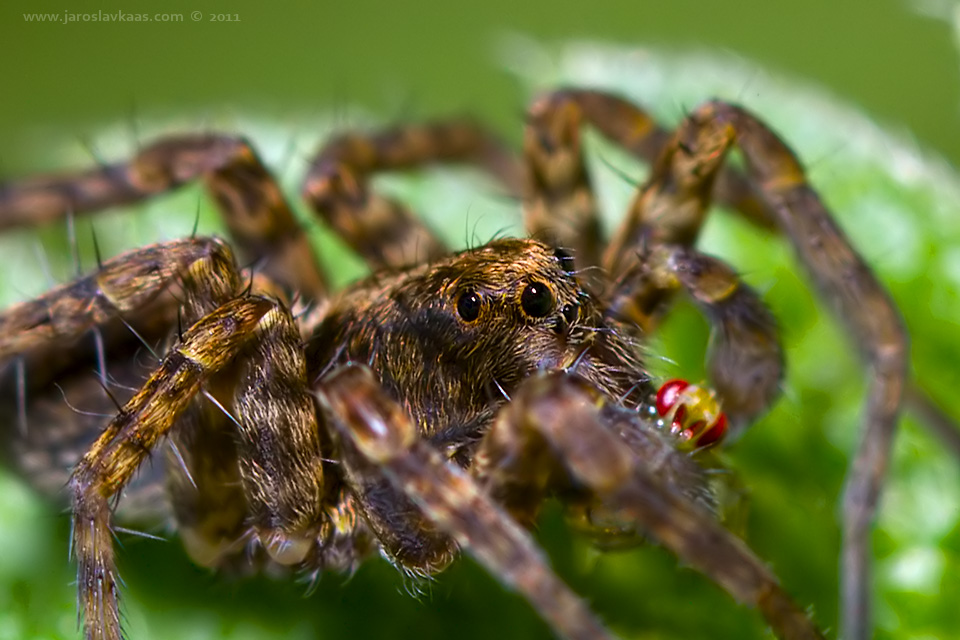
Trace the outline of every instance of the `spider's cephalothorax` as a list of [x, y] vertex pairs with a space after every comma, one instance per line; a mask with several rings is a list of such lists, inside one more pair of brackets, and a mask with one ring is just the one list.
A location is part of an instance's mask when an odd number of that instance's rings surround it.
[[[576, 528], [603, 546], [653, 538], [763, 615], [779, 637], [822, 638], [803, 606], [794, 603], [766, 565], [718, 522], [707, 476], [691, 454], [765, 411], [777, 394], [784, 365], [775, 322], [759, 299], [728, 266], [693, 247], [713, 197], [790, 239], [818, 287], [850, 325], [872, 373], [863, 452], [848, 489], [843, 577], [845, 636], [854, 640], [869, 636], [867, 539], [872, 516], [906, 377], [906, 337], [889, 298], [829, 216], [790, 150], [764, 124], [739, 107], [714, 101], [695, 110], [670, 137], [636, 106], [605, 93], [570, 90], [547, 95], [530, 108], [522, 163], [493, 137], [468, 122], [443, 122], [334, 139], [315, 157], [302, 190], [307, 203], [373, 268], [374, 276], [332, 296], [307, 238], [269, 173], [246, 141], [223, 135], [173, 136], [146, 147], [129, 162], [0, 185], [0, 227], [38, 223], [159, 194], [189, 180], [202, 179], [221, 210], [233, 243], [198, 236], [135, 250], [103, 262], [96, 272], [0, 313], [0, 360], [8, 373], [0, 415], [20, 468], [47, 490], [69, 483], [81, 618], [87, 638], [117, 640], [121, 634], [112, 527], [117, 497], [121, 508], [140, 494], [129, 484], [150, 454], [165, 443], [165, 489], [183, 543], [194, 560], [209, 567], [280, 564], [311, 571], [348, 570], [376, 550], [410, 575], [435, 574], [464, 549], [506, 584], [521, 592], [561, 637], [610, 637], [588, 608], [555, 576], [527, 532], [546, 497], [559, 497]], [[499, 240], [455, 255], [405, 208], [368, 190], [371, 174], [440, 162], [469, 162], [491, 173], [522, 201], [530, 240]], [[642, 366], [640, 349], [679, 291], [690, 295], [715, 327], [709, 360], [710, 388], [675, 380], [656, 387]], [[654, 164], [652, 173], [609, 243], [605, 243], [579, 141], [585, 123]], [[724, 168], [725, 153], [736, 143], [744, 156], [745, 172]], [[233, 250], [257, 269], [237, 268]], [[86, 452], [69, 457], [79, 442]]]
[[512, 394], [522, 380], [539, 371], [572, 369], [614, 399], [649, 391], [637, 350], [616, 320], [605, 317], [600, 302], [583, 290], [572, 270], [572, 259], [561, 251], [532, 240], [502, 240], [407, 271], [378, 274], [342, 295], [332, 306], [307, 341], [308, 372], [313, 379], [325, 369], [351, 361], [369, 363], [386, 391], [402, 405], [424, 436], [440, 441], [477, 438], [499, 405]]

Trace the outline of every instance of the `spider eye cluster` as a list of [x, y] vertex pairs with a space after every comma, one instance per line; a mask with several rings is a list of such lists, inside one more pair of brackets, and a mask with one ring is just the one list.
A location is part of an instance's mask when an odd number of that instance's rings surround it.
[[[534, 281], [527, 284], [523, 290], [520, 297], [521, 308], [526, 315], [532, 318], [543, 318], [553, 312], [555, 305], [554, 296], [549, 286], [541, 282]], [[460, 293], [456, 302], [456, 312], [464, 322], [474, 322], [479, 318], [482, 308], [483, 300], [480, 294], [471, 288]], [[571, 313], [575, 314], [576, 310], [568, 304], [563, 311], [564, 315], [569, 317]]]

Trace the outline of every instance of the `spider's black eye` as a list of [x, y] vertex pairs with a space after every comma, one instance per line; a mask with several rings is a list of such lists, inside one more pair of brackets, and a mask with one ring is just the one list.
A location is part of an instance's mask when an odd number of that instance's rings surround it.
[[457, 312], [464, 321], [471, 322], [475, 320], [479, 317], [482, 304], [481, 296], [474, 291], [468, 290], [461, 294], [457, 301]]
[[526, 286], [521, 295], [521, 305], [525, 313], [530, 316], [536, 318], [546, 317], [552, 310], [554, 305], [553, 295], [547, 285], [539, 282], [531, 282]]
[[574, 259], [573, 259], [572, 255], [563, 249], [557, 248], [554, 253], [554, 255], [558, 261], [561, 268], [565, 273], [571, 273], [575, 271]]
[[572, 304], [565, 304], [561, 311], [567, 323], [570, 324], [574, 323], [577, 319], [579, 315], [579, 306]]

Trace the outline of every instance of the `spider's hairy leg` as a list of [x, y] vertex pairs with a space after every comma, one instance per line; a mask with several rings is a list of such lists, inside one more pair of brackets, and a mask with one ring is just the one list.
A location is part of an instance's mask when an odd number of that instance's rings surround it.
[[609, 316], [650, 331], [655, 328], [675, 291], [686, 291], [711, 322], [710, 352], [707, 359], [711, 385], [721, 398], [724, 411], [736, 427], [742, 427], [769, 408], [779, 394], [785, 366], [783, 352], [776, 320], [755, 291], [743, 282], [732, 268], [719, 259], [702, 254], [691, 248], [674, 245], [655, 245], [641, 251], [633, 267], [616, 281], [607, 310]]
[[248, 521], [271, 557], [282, 565], [300, 563], [312, 548], [321, 522], [324, 491], [320, 434], [318, 430], [314, 400], [307, 388], [306, 362], [297, 325], [287, 311], [279, 308], [258, 327], [258, 336], [235, 371], [236, 388], [232, 403], [237, 415], [237, 449], [242, 486], [249, 508]]
[[0, 229], [40, 224], [61, 219], [70, 214], [92, 213], [114, 206], [135, 202], [163, 193], [195, 180], [202, 180], [217, 203], [234, 243], [244, 261], [257, 262], [273, 280], [312, 298], [322, 297], [326, 290], [325, 280], [307, 239], [276, 181], [266, 168], [248, 141], [231, 135], [210, 133], [165, 137], [147, 145], [129, 161], [106, 165], [82, 172], [57, 174], [0, 184]]
[[168, 459], [168, 489], [181, 536], [191, 557], [202, 566], [220, 567], [231, 560], [246, 564], [245, 542], [259, 540], [271, 559], [281, 564], [299, 564], [313, 548], [322, 519], [323, 494], [322, 457], [313, 400], [307, 391], [305, 365], [298, 330], [290, 315], [280, 309], [264, 317], [257, 329], [257, 335], [229, 367], [205, 380], [203, 390], [210, 403], [198, 398], [181, 417], [170, 435], [172, 445]]
[[499, 181], [512, 196], [522, 192], [522, 168], [512, 153], [490, 133], [467, 120], [452, 120], [395, 128], [369, 134], [348, 134], [335, 138], [324, 146], [313, 161], [303, 187], [304, 198], [323, 219], [375, 270], [387, 267], [398, 268], [441, 257], [448, 252], [443, 243], [402, 204], [370, 192], [369, 181], [376, 173], [411, 170], [432, 163], [469, 164], [483, 170]]
[[751, 290], [742, 285], [730, 269], [715, 260], [680, 249], [694, 243], [708, 211], [715, 182], [735, 137], [730, 124], [689, 117], [667, 141], [645, 113], [621, 99], [600, 93], [571, 90], [546, 95], [534, 104], [527, 130], [526, 153], [535, 187], [532, 197], [537, 207], [527, 209], [528, 223], [534, 232], [551, 232], [561, 241], [580, 242], [581, 251], [599, 252], [599, 246], [589, 229], [600, 232], [580, 142], [580, 128], [587, 122], [601, 128], [603, 133], [628, 149], [649, 153], [657, 146], [660, 152], [647, 185], [637, 193], [628, 215], [600, 258], [603, 267], [618, 281], [614, 292], [605, 292], [612, 301], [612, 315], [636, 324], [648, 334], [656, 328], [675, 291], [685, 287], [713, 319], [715, 338], [710, 358], [711, 379], [735, 421], [743, 424], [766, 409], [778, 393], [783, 363], [775, 322]]
[[525, 224], [529, 233], [555, 246], [571, 251], [581, 269], [599, 265], [603, 239], [597, 205], [583, 158], [581, 135], [584, 115], [577, 104], [568, 100], [561, 94], [552, 94], [534, 102], [528, 110], [524, 138], [524, 157], [528, 170], [528, 182], [524, 200], [524, 212]]
[[[198, 566], [242, 570], [249, 560], [241, 553], [246, 542], [248, 508], [239, 471], [236, 426], [216, 404], [203, 398], [196, 398], [177, 420], [176, 425], [167, 435], [168, 446], [163, 449], [163, 489], [167, 497], [180, 541], [189, 556]], [[203, 388], [215, 398], [223, 396], [209, 380]], [[125, 507], [129, 499], [127, 490], [119, 507]]]
[[291, 318], [279, 313], [260, 325], [258, 338], [244, 350], [236, 364], [207, 379], [203, 387], [205, 398], [197, 397], [178, 419], [176, 426], [169, 434], [166, 456], [166, 488], [181, 539], [191, 558], [201, 566], [249, 571], [253, 556], [245, 552], [250, 542], [260, 541], [270, 558], [284, 565], [299, 562], [313, 546], [313, 528], [319, 525], [320, 493], [322, 489], [321, 456], [311, 398], [306, 395], [299, 337]]
[[787, 595], [765, 564], [739, 539], [722, 527], [700, 500], [696, 476], [685, 469], [685, 462], [667, 458], [681, 454], [644, 443], [635, 421], [643, 419], [637, 413], [608, 405], [602, 395], [579, 378], [559, 372], [529, 378], [502, 410], [478, 450], [474, 472], [493, 494], [511, 502], [510, 496], [544, 495], [555, 490], [574, 502], [594, 502], [590, 511], [598, 530], [637, 528], [637, 534], [647, 533], [688, 563], [723, 587], [738, 600], [759, 609], [778, 636], [785, 639], [823, 639], [806, 612]]
[[908, 340], [902, 319], [890, 297], [849, 242], [807, 180], [802, 166], [791, 150], [765, 125], [740, 107], [720, 102], [704, 104], [696, 113], [696, 117], [728, 123], [733, 127], [746, 162], [749, 177], [756, 185], [820, 291], [846, 325], [868, 365], [869, 385], [861, 443], [848, 478], [844, 496], [843, 521], [844, 536], [841, 566], [842, 636], [851, 640], [861, 640], [871, 636], [870, 611], [870, 533], [888, 463], [908, 373]]
[[[425, 517], [408, 496], [392, 483], [381, 467], [379, 459], [367, 455], [347, 438], [341, 434], [333, 438], [340, 442], [339, 457], [345, 482], [366, 522], [376, 537], [381, 551], [405, 575], [418, 578], [428, 577], [445, 569], [457, 557], [457, 542]], [[322, 381], [319, 393], [321, 405], [328, 410], [327, 419], [337, 427], [368, 429], [381, 427], [363, 423], [368, 417], [382, 420], [385, 437], [407, 438], [410, 420], [397, 405], [368, 386], [365, 376], [355, 387], [353, 379], [367, 374], [357, 374], [350, 365], [342, 371], [336, 370]]]
[[350, 449], [370, 461], [398, 491], [412, 499], [429, 520], [451, 537], [505, 584], [520, 591], [561, 637], [586, 640], [611, 637], [583, 602], [558, 579], [527, 533], [499, 507], [467, 474], [418, 437], [416, 429], [400, 407], [386, 396], [369, 370], [352, 364], [326, 377], [319, 390], [320, 401], [328, 408], [344, 449]]
[[702, 122], [694, 118], [686, 118], [663, 149], [654, 164], [647, 182], [634, 199], [625, 218], [610, 241], [603, 258], [603, 266], [615, 278], [636, 263], [635, 253], [650, 244], [670, 244], [691, 246], [695, 243], [709, 210], [716, 179], [734, 139], [731, 127], [715, 121]]
[[[619, 97], [599, 92], [574, 90], [561, 93], [582, 106], [584, 112], [592, 114], [591, 119], [608, 138], [619, 142], [636, 157], [654, 163], [654, 173], [681, 138], [678, 133], [671, 141], [664, 130], [650, 120], [644, 111]], [[719, 169], [712, 195], [714, 202], [724, 205], [759, 227], [773, 231], [783, 231], [772, 204], [763, 198], [761, 185], [754, 184], [738, 169], [724, 164]], [[937, 402], [914, 381], [908, 381], [908, 388], [903, 400], [904, 405], [919, 418], [927, 428], [956, 454], [960, 456], [960, 428], [955, 420], [937, 408]], [[723, 123], [693, 114], [682, 123], [680, 132], [693, 126], [715, 126]], [[631, 212], [635, 213], [644, 196], [657, 180], [652, 178], [649, 184], [634, 202]], [[608, 267], [624, 254], [610, 247], [606, 254]], [[622, 127], [635, 122], [635, 130], [648, 132], [634, 137], [626, 134]], [[617, 237], [623, 237], [628, 228], [626, 222]], [[687, 228], [685, 232], [695, 234], [696, 226]], [[682, 150], [693, 150], [685, 142]], [[638, 235], [641, 241], [646, 236]]]
[[266, 315], [277, 308], [276, 303], [260, 297], [237, 298], [220, 307], [185, 332], [182, 341], [165, 357], [156, 371], [110, 423], [74, 470], [70, 483], [73, 500], [73, 548], [78, 564], [78, 583], [80, 610], [86, 637], [92, 640], [118, 640], [122, 637], [119, 618], [118, 589], [110, 524], [111, 514], [110, 499], [118, 495], [163, 435], [167, 433], [200, 390], [203, 382], [230, 362], [257, 333], [257, 327]]
[[[652, 164], [656, 162], [674, 137], [657, 123], [649, 113], [637, 105], [617, 95], [597, 90], [568, 88], [551, 94], [551, 100], [569, 102], [581, 110], [584, 119], [608, 140], [619, 145], [635, 157]], [[715, 199], [727, 204], [751, 222], [763, 228], [773, 229], [776, 225], [767, 207], [757, 195], [754, 187], [740, 172], [730, 167], [720, 167], [715, 186]]]
[[[312, 399], [305, 390], [306, 371], [297, 328], [289, 313], [277, 311], [261, 321], [256, 339], [244, 351], [237, 365], [207, 379], [203, 388], [211, 402], [196, 401], [185, 410], [170, 438], [166, 483], [179, 531], [192, 558], [203, 566], [218, 566], [242, 549], [243, 538], [249, 527], [273, 559], [285, 565], [301, 561], [312, 546], [312, 527], [318, 526], [322, 483], [319, 439]], [[192, 325], [239, 295], [246, 282], [231, 260], [194, 265], [183, 275], [183, 321]], [[259, 274], [249, 284], [258, 293], [276, 294], [276, 284]]]
[[[589, 124], [611, 141], [639, 158], [655, 164], [655, 174], [651, 182], [659, 182], [658, 188], [645, 195], [641, 193], [634, 204], [631, 217], [638, 217], [637, 207], [645, 205], [647, 222], [665, 216], [660, 226], [675, 227], [672, 197], [680, 203], [679, 211], [698, 207], [697, 200], [708, 191], [716, 174], [715, 188], [719, 198], [729, 203], [754, 223], [767, 228], [773, 226], [768, 212], [753, 192], [753, 187], [740, 173], [719, 165], [727, 146], [722, 131], [703, 131], [694, 126], [685, 126], [673, 136], [659, 126], [647, 112], [623, 98], [599, 91], [566, 89], [541, 96], [530, 108], [524, 146], [529, 173], [525, 212], [527, 227], [534, 235], [545, 235], [557, 245], [576, 249], [579, 263], [585, 266], [604, 264], [609, 270], [622, 256], [621, 248], [636, 242], [637, 220], [627, 220], [608, 249], [604, 253], [596, 206], [581, 149], [581, 129]], [[684, 222], [678, 233], [695, 236], [698, 225]], [[682, 188], [700, 173], [703, 181], [684, 194]], [[681, 217], [685, 220], [698, 218], [695, 211]], [[682, 189], [674, 195], [671, 189]]]
[[[235, 410], [236, 456], [246, 515], [244, 520], [274, 560], [282, 564], [300, 563], [313, 547], [321, 520], [323, 489], [320, 446], [313, 401], [306, 389], [306, 368], [295, 323], [286, 309], [269, 299], [253, 296], [232, 299], [203, 317], [187, 331], [149, 379], [104, 431], [75, 469], [70, 484], [74, 502], [74, 551], [77, 557], [81, 612], [87, 638], [119, 638], [118, 597], [110, 527], [111, 503], [165, 434], [170, 432], [201, 392], [221, 396], [216, 403]], [[209, 468], [210, 478], [197, 474], [195, 490], [201, 494], [192, 504], [210, 508], [185, 521], [185, 541], [192, 554], [215, 564], [231, 551], [229, 541], [211, 538], [211, 523], [227, 522], [238, 506], [235, 502], [210, 506], [210, 499], [223, 494], [223, 481], [235, 477]], [[210, 426], [200, 426], [199, 436], [210, 436]], [[195, 461], [187, 456], [184, 465]]]
[[[43, 346], [71, 344], [86, 333], [113, 318], [140, 311], [190, 270], [214, 274], [223, 272], [217, 265], [233, 262], [233, 256], [226, 244], [216, 239], [198, 237], [189, 239], [172, 241], [130, 251], [104, 262], [95, 273], [56, 288], [32, 300], [16, 304], [0, 313], [0, 362]], [[218, 284], [219, 277], [207, 278], [209, 287], [233, 286], [229, 284]]]
[[[30, 482], [51, 496], [58, 495], [67, 481], [67, 468], [72, 468], [115, 411], [145, 379], [143, 344], [162, 342], [176, 323], [184, 299], [183, 314], [189, 322], [236, 295], [242, 284], [230, 248], [220, 240], [200, 237], [158, 244], [124, 253], [104, 262], [97, 271], [58, 288], [34, 300], [15, 305], [0, 313], [0, 366], [7, 357], [23, 373], [23, 390], [14, 397], [5, 390], [0, 396], [0, 435], [3, 439], [3, 449]], [[103, 338], [92, 344], [82, 338], [93, 331]], [[19, 437], [9, 427], [20, 421]], [[89, 370], [102, 367], [96, 377]], [[137, 508], [150, 506], [144, 500]], [[211, 301], [202, 305], [200, 298]]]

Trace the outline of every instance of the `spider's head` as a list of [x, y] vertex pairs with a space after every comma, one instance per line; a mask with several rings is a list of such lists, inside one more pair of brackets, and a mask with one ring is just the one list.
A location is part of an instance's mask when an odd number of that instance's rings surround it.
[[478, 421], [514, 391], [523, 379], [541, 370], [571, 369], [613, 394], [620, 394], [637, 380], [636, 368], [618, 334], [605, 321], [600, 303], [580, 286], [571, 255], [535, 240], [503, 239], [400, 274], [381, 274], [358, 286], [337, 304], [314, 337], [326, 343], [325, 352], [340, 358], [368, 362], [383, 384], [428, 431]]

